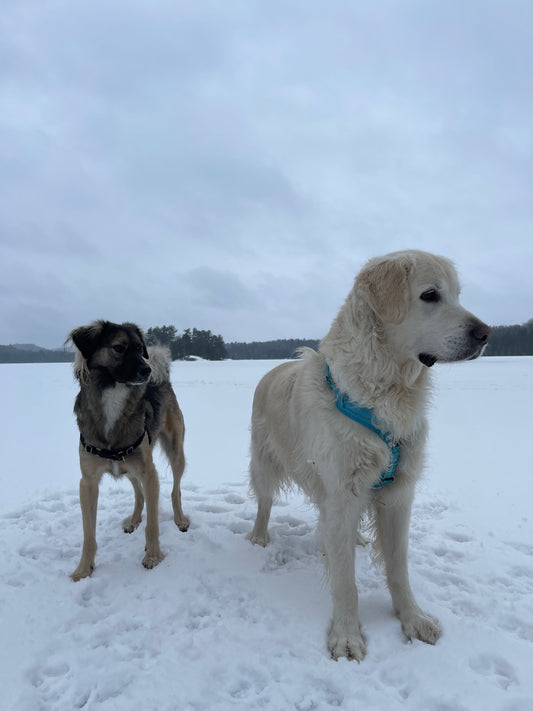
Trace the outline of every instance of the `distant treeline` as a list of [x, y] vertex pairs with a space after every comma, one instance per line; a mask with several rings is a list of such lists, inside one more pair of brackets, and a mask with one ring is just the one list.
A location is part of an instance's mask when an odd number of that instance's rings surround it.
[[[246, 343], [234, 342], [226, 344], [228, 355], [231, 359], [289, 359], [295, 357], [295, 352], [299, 348], [306, 346], [317, 349], [320, 340], [289, 339], [272, 341]], [[533, 319], [522, 325], [502, 326], [493, 327], [493, 332], [490, 338], [484, 355], [493, 356], [533, 355]]]
[[485, 352], [486, 356], [523, 355], [533, 355], [533, 319], [531, 319], [522, 325], [502, 326], [494, 327]]
[[[246, 343], [236, 342], [225, 344], [222, 336], [212, 334], [210, 330], [187, 329], [180, 335], [174, 326], [161, 326], [147, 329], [146, 340], [148, 345], [158, 344], [167, 345], [170, 349], [173, 360], [197, 356], [210, 360], [223, 360], [228, 358], [236, 360], [269, 359], [287, 359], [294, 358], [297, 350], [302, 347], [318, 348], [319, 340], [313, 339], [287, 339]], [[521, 325], [503, 326], [495, 326], [484, 355], [490, 356], [508, 356], [533, 355], [533, 318]], [[65, 362], [73, 361], [73, 353], [67, 350], [50, 350], [31, 345], [27, 348], [10, 345], [0, 345], [0, 363]]]
[[271, 341], [244, 343], [242, 342], [232, 342], [225, 345], [228, 353], [229, 358], [236, 360], [243, 359], [287, 359], [294, 358], [298, 348], [306, 347], [310, 347], [314, 349], [318, 347], [319, 341], [306, 339], [288, 339]]
[[209, 360], [219, 361], [229, 357], [222, 336], [212, 334], [211, 330], [186, 329], [182, 334], [178, 334], [176, 327], [171, 325], [151, 328], [146, 331], [146, 341], [148, 345], [159, 344], [169, 346], [173, 360], [181, 360], [196, 356]]
[[0, 363], [24, 363], [47, 362], [71, 362], [74, 358], [74, 354], [69, 351], [59, 351], [44, 349], [38, 349], [26, 350], [10, 345], [0, 345]]

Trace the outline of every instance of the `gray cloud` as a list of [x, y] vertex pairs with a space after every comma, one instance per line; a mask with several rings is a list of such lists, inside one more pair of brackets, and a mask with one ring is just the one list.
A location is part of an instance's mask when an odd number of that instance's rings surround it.
[[449, 255], [459, 265], [466, 304], [492, 323], [517, 323], [531, 317], [533, 138], [533, 100], [530, 88], [532, 4], [517, 2], [426, 3], [421, 0], [324, 4], [317, 2], [144, 3], [95, 0], [89, 4], [67, 4], [54, 0], [46, 4], [4, 3], [0, 33], [0, 342], [34, 341], [54, 347], [73, 326], [98, 317], [137, 321], [146, 327], [163, 323], [209, 328], [230, 340], [323, 335], [362, 263], [373, 255], [411, 246]]

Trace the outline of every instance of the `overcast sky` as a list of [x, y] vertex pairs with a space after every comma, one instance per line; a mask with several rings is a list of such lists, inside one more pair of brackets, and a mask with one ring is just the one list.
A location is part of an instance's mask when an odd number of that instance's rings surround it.
[[414, 0], [264, 1], [3, 0], [0, 24], [0, 342], [59, 346], [72, 328], [100, 318], [135, 321], [145, 328], [164, 324], [213, 330], [227, 341], [323, 336], [352, 284], [354, 276], [367, 258], [410, 246], [443, 254], [456, 261], [463, 284], [463, 304], [491, 324], [521, 323], [533, 316], [533, 3], [529, 0]]

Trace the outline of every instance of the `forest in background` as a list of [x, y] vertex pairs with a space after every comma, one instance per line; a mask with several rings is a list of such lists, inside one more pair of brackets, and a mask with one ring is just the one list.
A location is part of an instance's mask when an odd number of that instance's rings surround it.
[[500, 326], [494, 327], [484, 354], [490, 356], [519, 355], [533, 355], [533, 319], [531, 319], [522, 325]]
[[[147, 345], [159, 344], [169, 346], [173, 360], [185, 360], [194, 356], [211, 360], [224, 360], [287, 359], [296, 357], [297, 349], [304, 347], [318, 348], [319, 339], [283, 339], [264, 341], [225, 343], [222, 335], [214, 335], [210, 330], [186, 329], [181, 333], [173, 325], [149, 328], [146, 332]], [[494, 327], [484, 356], [510, 356], [533, 355], [533, 318], [524, 324]], [[0, 345], [0, 363], [64, 362], [73, 361], [73, 352], [67, 348], [53, 350], [41, 348], [32, 344], [17, 344], [13, 345]]]
[[180, 335], [174, 325], [165, 326], [150, 328], [146, 331], [146, 345], [163, 345], [170, 348], [172, 360], [185, 360], [193, 356], [216, 361], [227, 359], [228, 355], [222, 335], [214, 335], [210, 330], [186, 329]]

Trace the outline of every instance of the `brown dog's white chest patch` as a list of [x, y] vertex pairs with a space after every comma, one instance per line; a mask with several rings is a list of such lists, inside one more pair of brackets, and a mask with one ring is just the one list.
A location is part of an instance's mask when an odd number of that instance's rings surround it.
[[122, 414], [127, 399], [129, 394], [129, 388], [126, 384], [117, 383], [114, 387], [108, 388], [102, 393], [102, 405], [105, 422], [105, 435], [108, 437], [117, 421]]

